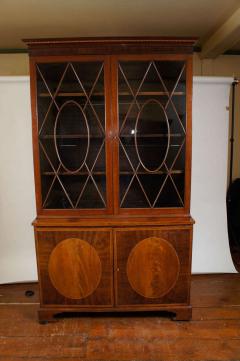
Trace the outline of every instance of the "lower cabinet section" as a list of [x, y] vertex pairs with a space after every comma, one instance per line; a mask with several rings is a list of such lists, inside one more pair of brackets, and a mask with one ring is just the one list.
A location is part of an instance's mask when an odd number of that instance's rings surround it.
[[111, 230], [98, 229], [84, 230], [74, 230], [70, 229], [58, 230], [53, 230], [48, 229], [36, 232], [39, 276], [40, 280], [40, 293], [42, 305], [61, 305], [98, 306], [113, 306], [113, 266]]
[[188, 313], [183, 315], [183, 319], [189, 318], [189, 301], [191, 260], [192, 226], [187, 227], [129, 228], [90, 228], [86, 229], [80, 228], [37, 228], [36, 233], [36, 242], [40, 288], [41, 314], [40, 318], [50, 318], [50, 314], [67, 311], [134, 310], [172, 310], [177, 312], [182, 306]]
[[117, 229], [115, 232], [115, 297], [117, 306], [136, 305], [148, 305], [185, 303], [189, 302], [190, 271], [191, 243], [191, 230], [187, 229], [177, 230], [165, 229], [167, 230], [155, 229], [139, 229], [127, 230]]

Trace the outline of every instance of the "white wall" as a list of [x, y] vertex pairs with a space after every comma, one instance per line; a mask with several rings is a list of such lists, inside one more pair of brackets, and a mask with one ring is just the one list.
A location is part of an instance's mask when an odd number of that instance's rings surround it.
[[34, 280], [37, 278], [35, 257], [35, 253], [32, 222], [35, 215], [34, 189], [31, 132], [30, 98], [29, 91], [29, 77], [0, 77], [0, 183], [0, 283], [9, 282], [16, 282], [26, 280]]
[[235, 272], [230, 253], [228, 240], [226, 210], [227, 169], [228, 149], [228, 132], [229, 116], [228, 112], [230, 89], [233, 78], [203, 77], [194, 77], [193, 96], [193, 125], [192, 182], [192, 192], [191, 213], [196, 222], [194, 227], [193, 248], [192, 271], [195, 273], [202, 273]]
[[[225, 203], [227, 168], [228, 114], [227, 109], [229, 92], [231, 79], [204, 78], [195, 78], [193, 97], [193, 161], [192, 184], [192, 214], [196, 221], [194, 228], [193, 257], [193, 272], [201, 273], [214, 272], [235, 272], [230, 256], [228, 244]], [[32, 156], [29, 81], [28, 77], [0, 77], [0, 162], [1, 166], [0, 177], [0, 283], [36, 280], [37, 278], [34, 244], [33, 229], [31, 223], [35, 216], [35, 209]]]

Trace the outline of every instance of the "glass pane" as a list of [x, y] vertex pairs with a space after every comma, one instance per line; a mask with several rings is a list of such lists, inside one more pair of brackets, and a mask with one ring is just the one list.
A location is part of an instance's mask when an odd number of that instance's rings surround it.
[[149, 208], [184, 207], [185, 150], [186, 106], [186, 82], [185, 61], [153, 61], [125, 62], [120, 62], [118, 70], [119, 131], [119, 135], [120, 203], [120, 208]]
[[37, 65], [37, 94], [40, 162], [43, 208], [52, 209], [69, 209], [73, 208], [84, 209], [98, 209], [106, 208], [106, 175], [105, 152], [105, 108], [104, 85], [104, 68], [102, 62], [73, 62], [69, 63], [50, 63]]

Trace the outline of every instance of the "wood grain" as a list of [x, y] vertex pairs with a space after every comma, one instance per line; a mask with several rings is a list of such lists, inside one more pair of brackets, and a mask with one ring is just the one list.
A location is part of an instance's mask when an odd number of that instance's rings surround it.
[[175, 215], [149, 216], [123, 216], [117, 215], [107, 216], [103, 218], [93, 217], [95, 216], [87, 217], [80, 217], [76, 213], [76, 217], [67, 217], [61, 218], [56, 216], [50, 217], [46, 217], [38, 216], [33, 222], [34, 227], [39, 227], [39, 231], [43, 227], [96, 227], [100, 226], [111, 227], [119, 227], [142, 226], [159, 226], [163, 227], [165, 226], [180, 227], [185, 226], [187, 227], [192, 225], [195, 223], [190, 215], [184, 215], [180, 217]]
[[50, 279], [55, 288], [65, 297], [73, 299], [79, 299], [84, 298], [93, 293], [98, 286], [102, 275], [102, 268], [100, 259], [95, 248], [85, 241], [77, 238], [71, 238], [62, 241], [54, 248], [50, 255], [48, 269]]
[[[117, 308], [123, 305], [145, 305], [146, 308], [155, 305], [164, 305], [169, 306], [175, 304], [180, 304], [189, 305], [190, 273], [190, 267], [189, 258], [191, 246], [191, 229], [166, 227], [160, 228], [147, 227], [145, 228], [139, 228], [117, 229], [115, 232], [115, 242], [114, 246], [115, 252], [115, 295]], [[176, 261], [175, 271], [179, 274], [175, 285], [167, 294], [153, 298], [146, 298], [141, 294], [136, 292], [131, 286], [127, 272], [127, 265], [129, 257], [134, 247], [142, 243], [140, 242], [151, 237], [163, 239], [170, 243], [174, 249], [179, 260], [179, 273], [178, 270], [178, 262]], [[169, 268], [173, 266], [171, 261], [164, 263], [165, 271], [164, 273], [169, 272], [171, 275], [171, 271]], [[142, 272], [138, 269], [142, 267], [140, 263], [136, 272]], [[147, 277], [142, 275], [143, 278]]]
[[[191, 296], [193, 308], [193, 318], [191, 322], [173, 322], [161, 314], [137, 313], [116, 315], [110, 314], [100, 314], [90, 318], [88, 314], [74, 317], [59, 318], [59, 322], [40, 325], [36, 320], [37, 304], [28, 305], [28, 298], [24, 301], [23, 295], [27, 289], [33, 288], [33, 284], [13, 285], [0, 285], [0, 351], [0, 360], [7, 361], [33, 361], [37, 360], [60, 361], [87, 361], [91, 360], [124, 361], [129, 360], [156, 361], [220, 361], [239, 360], [240, 350], [240, 274], [219, 275], [192, 275], [192, 289]], [[6, 304], [9, 300], [10, 304]]]
[[163, 296], [169, 292], [173, 288], [177, 281], [179, 275], [180, 263], [176, 252], [172, 245], [164, 239], [155, 237], [150, 237], [139, 242], [132, 250], [128, 258], [127, 265], [127, 276], [130, 284], [135, 291], [144, 297], [149, 298], [158, 298]]
[[[190, 299], [190, 285], [192, 238], [192, 227], [194, 222], [190, 215], [191, 163], [191, 110], [192, 88], [192, 52], [196, 38], [130, 37], [112, 37], [106, 38], [38, 39], [25, 41], [29, 50], [31, 87], [35, 186], [37, 209], [37, 218], [34, 222], [38, 271], [40, 286], [40, 305], [39, 314], [41, 319], [52, 319], [54, 314], [63, 311], [89, 311], [160, 310], [174, 311], [177, 319], [189, 319], [191, 314]], [[186, 62], [186, 109], [187, 117], [186, 126], [185, 183], [184, 188], [185, 206], [177, 208], [120, 209], [119, 202], [118, 105], [118, 61], [149, 61], [169, 61], [170, 65], [177, 61]], [[38, 139], [38, 113], [37, 109], [38, 87], [36, 73], [37, 64], [44, 64], [68, 62], [104, 62], [105, 132], [106, 154], [106, 209], [44, 209], [42, 202], [42, 180], [40, 166]], [[169, 246], [164, 242], [165, 251], [159, 252], [160, 247], [148, 245], [139, 250], [137, 244], [145, 239], [155, 237], [165, 239]], [[51, 74], [46, 80], [47, 84], [53, 81]], [[89, 353], [84, 348], [84, 354], [78, 354], [85, 357]], [[71, 356], [77, 357], [77, 353], [70, 353]], [[69, 89], [72, 94], [76, 93]]]
[[[38, 260], [38, 265], [40, 281], [40, 295], [41, 305], [82, 305], [83, 307], [95, 305], [104, 306], [108, 306], [113, 305], [113, 277], [112, 270], [113, 266], [112, 259], [112, 250], [111, 231], [103, 228], [79, 229], [71, 229], [67, 228], [57, 229], [44, 229], [36, 232], [36, 244]], [[67, 239], [73, 239], [71, 242], [63, 243]], [[79, 289], [79, 281], [83, 288]], [[75, 241], [76, 239], [84, 242]]]
[[146, 54], [150, 53], [151, 54], [168, 54], [191, 53], [193, 52], [193, 47], [197, 39], [192, 37], [172, 38], [174, 37], [151, 37], [111, 37], [79, 38], [45, 39], [25, 39], [24, 42], [28, 45], [28, 49], [30, 56], [59, 55], [67, 55], [72, 54], [76, 55], [81, 54], [137, 54], [141, 53]]

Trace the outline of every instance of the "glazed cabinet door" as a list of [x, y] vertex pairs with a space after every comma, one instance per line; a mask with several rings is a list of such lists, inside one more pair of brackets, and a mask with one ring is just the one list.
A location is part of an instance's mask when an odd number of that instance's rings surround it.
[[111, 168], [112, 164], [111, 157], [109, 132], [111, 131], [110, 123], [109, 84], [109, 76], [110, 70], [109, 57], [89, 56], [73, 57], [44, 57], [34, 58], [31, 63], [32, 81], [32, 87], [36, 93], [36, 105], [33, 97], [33, 139], [35, 159], [35, 170], [37, 201], [38, 211], [43, 214], [57, 214], [77, 214], [105, 214], [111, 212], [111, 191], [112, 183]]
[[138, 306], [147, 305], [151, 306], [169, 304], [189, 304], [189, 293], [191, 269], [191, 251], [192, 233], [191, 229], [177, 229], [173, 227], [172, 228], [146, 229], [119, 229], [115, 231], [115, 289], [116, 305], [120, 307], [133, 305]]
[[185, 56], [167, 55], [165, 56], [124, 56], [115, 58], [113, 67], [116, 87], [114, 89], [116, 106], [115, 113], [116, 136], [115, 143], [115, 164], [118, 168], [115, 175], [115, 182], [117, 186], [115, 195], [116, 211], [122, 214], [145, 214], [147, 209], [148, 214], [166, 213], [174, 209], [174, 213], [186, 211], [189, 207], [190, 177], [190, 140], [191, 115], [188, 107], [191, 102], [191, 61]]
[[42, 306], [46, 305], [85, 306], [99, 306], [101, 307], [113, 305], [113, 265], [111, 231], [107, 229], [93, 229], [89, 230], [65, 229], [48, 229], [36, 231], [36, 242], [38, 266], [40, 286], [40, 297]]

